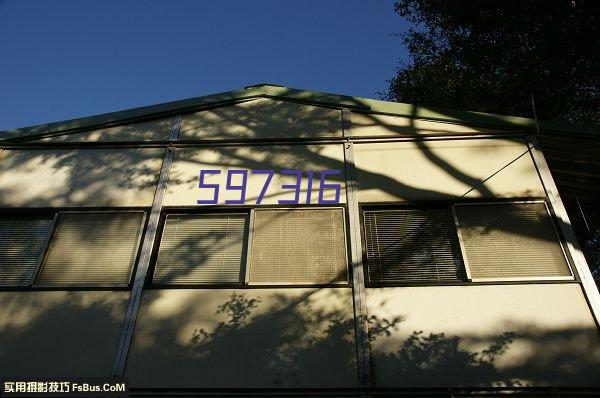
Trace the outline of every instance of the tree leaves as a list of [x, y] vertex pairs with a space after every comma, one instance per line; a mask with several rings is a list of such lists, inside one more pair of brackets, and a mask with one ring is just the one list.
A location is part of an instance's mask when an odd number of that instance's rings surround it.
[[395, 3], [395, 12], [415, 25], [401, 37], [410, 54], [410, 61], [401, 65], [396, 76], [390, 80], [387, 92], [383, 94], [384, 99], [428, 106], [471, 110], [532, 117], [531, 94], [535, 99], [537, 113], [540, 118], [588, 125], [600, 122], [600, 3], [582, 0], [546, 1], [542, 0], [487, 2], [482, 0], [468, 2], [437, 0], [402, 0]]

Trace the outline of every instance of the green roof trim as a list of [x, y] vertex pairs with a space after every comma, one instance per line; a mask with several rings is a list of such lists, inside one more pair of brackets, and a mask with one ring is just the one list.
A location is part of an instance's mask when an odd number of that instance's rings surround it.
[[[267, 98], [304, 103], [310, 105], [338, 108], [347, 108], [357, 112], [392, 115], [428, 120], [485, 127], [493, 129], [523, 130], [536, 132], [536, 123], [534, 119], [477, 112], [439, 109], [430, 108], [403, 103], [390, 102], [364, 98], [288, 88], [272, 84], [259, 84], [238, 90], [120, 111], [22, 128], [0, 131], [0, 141], [16, 141], [66, 133], [90, 130], [170, 116], [184, 112], [184, 113], [219, 107], [257, 98]], [[600, 135], [600, 130], [579, 127], [567, 124], [539, 120], [540, 127], [545, 132]]]

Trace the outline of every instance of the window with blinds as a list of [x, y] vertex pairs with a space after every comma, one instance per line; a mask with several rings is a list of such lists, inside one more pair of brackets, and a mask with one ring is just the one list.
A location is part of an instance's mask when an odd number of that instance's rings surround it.
[[366, 264], [370, 283], [379, 284], [390, 284], [408, 282], [451, 281], [463, 280], [464, 274], [451, 208], [444, 209], [404, 209], [367, 211], [363, 212], [366, 255]]
[[274, 283], [307, 284], [321, 284], [348, 281], [344, 215], [342, 208], [321, 208], [319, 209], [255, 209], [253, 216], [249, 276], [249, 282], [264, 284]]
[[508, 203], [481, 205], [460, 205], [455, 208], [462, 242], [471, 279], [476, 280], [567, 278], [571, 278], [571, 272], [564, 255], [549, 214], [544, 203]]
[[52, 230], [53, 220], [52, 215], [37, 216], [33, 215], [25, 216], [0, 216], [0, 286], [26, 286], [30, 285], [46, 248], [47, 242]]
[[242, 268], [246, 261], [248, 214], [170, 214], [166, 217], [153, 277], [153, 284], [202, 284], [241, 283]]
[[144, 212], [67, 212], [59, 214], [56, 229], [45, 259], [35, 284], [41, 286], [49, 285], [54, 286], [123, 286], [128, 284], [136, 256], [144, 219]]

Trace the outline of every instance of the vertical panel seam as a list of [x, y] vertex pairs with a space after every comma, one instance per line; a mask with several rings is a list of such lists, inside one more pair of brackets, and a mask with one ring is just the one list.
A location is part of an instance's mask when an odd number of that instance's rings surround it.
[[[165, 153], [149, 218], [137, 266], [135, 277], [122, 328], [118, 347], [112, 371], [113, 375], [121, 377], [124, 373], [126, 360], [128, 355], [132, 339], [135, 324], [140, 305], [142, 293], [150, 263], [151, 254], [156, 237], [158, 224], [165, 194], [168, 183], [169, 173], [174, 157], [174, 148], [168, 147]], [[177, 115], [173, 122], [170, 137], [177, 139], [181, 123], [181, 115]]]
[[[359, 212], [353, 144], [349, 139], [344, 145], [346, 180], [346, 190], [349, 219], [351, 254], [353, 295], [354, 307], [358, 371], [360, 388], [371, 388], [371, 381], [370, 350], [368, 338], [368, 330], [364, 273], [362, 265], [362, 251], [360, 231]], [[343, 126], [344, 136], [349, 138], [351, 127], [350, 113], [348, 109], [343, 109]]]
[[178, 115], [173, 118], [169, 140], [170, 142], [174, 142], [179, 140], [179, 135], [182, 123], [182, 115]]
[[347, 139], [350, 135], [351, 123], [350, 111], [346, 108], [342, 108], [341, 112], [342, 132], [342, 136]]

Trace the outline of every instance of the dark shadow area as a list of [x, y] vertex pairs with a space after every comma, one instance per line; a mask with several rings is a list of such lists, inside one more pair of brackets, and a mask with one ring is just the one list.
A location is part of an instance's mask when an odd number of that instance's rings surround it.
[[[427, 335], [420, 331], [414, 331], [397, 348], [394, 353], [380, 356], [375, 355], [376, 366], [385, 368], [387, 372], [396, 373], [403, 386], [418, 386], [427, 387], [434, 386], [463, 385], [469, 386], [490, 385], [497, 383], [498, 378], [503, 379], [494, 365], [495, 357], [502, 355], [512, 342], [515, 335], [513, 332], [506, 332], [495, 337], [495, 341], [489, 347], [477, 352], [471, 352], [460, 347], [461, 338], [457, 336], [447, 336], [443, 333], [431, 333]], [[382, 380], [383, 385], [391, 382]], [[505, 385], [514, 386], [511, 382]]]
[[594, 322], [588, 311], [579, 304], [583, 298], [579, 287], [573, 284], [551, 285], [527, 285], [388, 288], [367, 289], [368, 312], [378, 320], [369, 323], [372, 367], [375, 386], [390, 388], [467, 386], [471, 387], [580, 386], [600, 386], [600, 337]]
[[[126, 372], [137, 388], [286, 388], [343, 388], [355, 386], [356, 376], [354, 333], [349, 289], [321, 289], [184, 290], [146, 291]], [[386, 316], [370, 314], [369, 323], [372, 363], [375, 386], [400, 388], [458, 386], [506, 386], [510, 387], [547, 386], [600, 385], [600, 351], [597, 332], [594, 327], [564, 327], [507, 321], [496, 323], [495, 332], [465, 331], [459, 334], [406, 329], [404, 315]], [[444, 325], [437, 325], [435, 329], [444, 329]]]
[[[598, 349], [593, 329], [583, 329], [579, 328], [543, 331], [532, 325], [519, 328], [524, 331], [515, 332], [510, 330], [491, 335], [468, 334], [459, 336], [442, 333], [425, 333], [421, 331], [413, 331], [391, 352], [383, 353], [373, 352], [375, 384], [381, 387], [416, 387], [479, 386], [514, 387], [549, 386], [600, 386], [600, 362], [597, 357]], [[518, 358], [511, 366], [504, 363], [500, 367], [496, 364], [515, 343], [529, 354], [522, 358]], [[464, 347], [482, 342], [487, 346], [479, 350], [470, 350]]]
[[0, 292], [0, 373], [2, 377], [16, 376], [21, 377], [26, 376], [110, 376], [127, 303], [130, 292], [100, 291], [33, 291]]
[[357, 379], [351, 288], [287, 288], [281, 289], [222, 290], [174, 290], [146, 291], [126, 370], [135, 387], [260, 388], [295, 387], [334, 388], [356, 387]]

